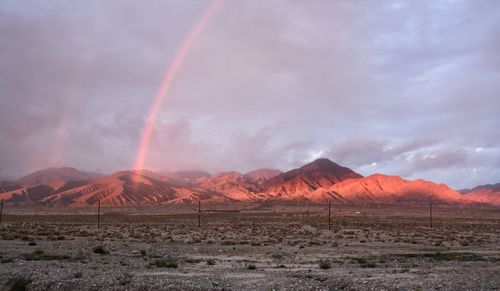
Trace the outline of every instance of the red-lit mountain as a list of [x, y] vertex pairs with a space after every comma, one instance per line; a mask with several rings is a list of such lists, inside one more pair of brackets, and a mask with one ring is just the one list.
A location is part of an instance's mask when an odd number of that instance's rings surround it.
[[258, 170], [252, 171], [245, 174], [246, 177], [251, 179], [259, 184], [265, 181], [275, 177], [281, 174], [282, 174], [282, 172], [278, 170], [272, 169], [260, 169]]
[[57, 182], [65, 182], [77, 180], [82, 180], [96, 178], [100, 176], [100, 174], [93, 173], [80, 171], [74, 168], [68, 167], [63, 167], [61, 168], [50, 168], [37, 171], [27, 175], [23, 177], [16, 181], [16, 183], [26, 187]]
[[174, 172], [168, 172], [162, 173], [166, 176], [179, 181], [190, 183], [194, 182], [199, 179], [212, 177], [211, 176], [211, 174], [207, 172], [203, 171], [178, 171]]
[[500, 183], [492, 185], [484, 185], [478, 186], [470, 190], [465, 191], [464, 196], [467, 200], [475, 201], [475, 202], [488, 204], [500, 206]]
[[367, 177], [347, 180], [333, 185], [331, 187], [318, 189], [306, 197], [310, 200], [319, 202], [336, 201], [343, 203], [373, 202], [390, 204], [407, 203], [428, 203], [431, 199], [433, 202], [452, 203], [465, 203], [466, 201], [461, 194], [451, 189], [444, 184], [438, 184], [420, 179], [413, 181], [403, 179], [398, 176], [391, 176], [379, 174], [375, 174]]
[[363, 177], [361, 175], [348, 168], [339, 165], [327, 159], [318, 159], [297, 169], [286, 172], [268, 180], [263, 183], [263, 192], [275, 199], [302, 199], [306, 198], [308, 194], [320, 188], [327, 188], [339, 182], [350, 179]]
[[223, 194], [225, 197], [239, 201], [258, 200], [258, 194], [263, 190], [256, 181], [250, 177], [235, 171], [231, 172], [222, 172], [210, 177], [197, 180], [195, 184], [196, 188]]
[[[237, 172], [223, 172], [212, 176], [204, 172], [182, 172], [175, 174], [163, 175], [148, 171], [121, 171], [108, 176], [96, 178], [74, 175], [42, 175], [43, 178], [26, 179], [23, 183], [36, 185], [23, 187], [15, 183], [3, 183], [5, 193], [0, 193], [0, 198], [14, 205], [37, 205], [67, 207], [84, 207], [95, 206], [99, 198], [102, 206], [137, 206], [191, 203], [201, 200], [205, 203], [227, 203], [240, 201], [253, 202], [291, 200], [307, 200], [319, 203], [331, 201], [338, 203], [386, 203], [391, 204], [426, 203], [430, 200], [440, 203], [473, 203], [480, 202], [498, 205], [499, 189], [498, 184], [478, 187], [463, 195], [444, 185], [422, 180], [409, 181], [399, 177], [379, 174], [364, 177], [345, 167], [339, 165], [327, 159], [320, 159], [282, 174], [274, 170], [260, 170], [244, 174]], [[39, 181], [51, 181], [40, 184], [35, 183]], [[38, 173], [54, 172], [45, 170]], [[85, 179], [74, 180], [80, 176]]]
[[95, 206], [98, 200], [101, 200], [101, 206], [123, 206], [146, 205], [154, 205], [174, 203], [183, 203], [190, 202], [194, 200], [215, 200], [220, 196], [215, 193], [186, 188], [180, 183], [176, 181], [148, 171], [123, 171], [107, 176], [94, 179], [72, 181], [61, 183], [52, 183], [27, 187], [0, 194], [0, 198], [19, 204], [37, 204], [55, 206], [84, 207], [91, 206]]
[[23, 187], [17, 183], [13, 182], [5, 181], [0, 181], [0, 193], [12, 191], [18, 189]]

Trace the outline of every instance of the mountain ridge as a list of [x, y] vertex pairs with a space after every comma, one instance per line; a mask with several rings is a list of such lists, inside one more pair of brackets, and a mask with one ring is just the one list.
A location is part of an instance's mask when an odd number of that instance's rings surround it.
[[481, 185], [475, 187], [471, 189], [464, 190], [463, 196], [467, 199], [474, 201], [478, 203], [484, 203], [493, 205], [500, 206], [500, 183], [495, 184], [491, 184]]
[[[496, 185], [485, 185], [467, 194], [461, 194], [445, 185], [419, 179], [415, 180], [407, 180], [397, 176], [386, 175], [378, 173], [364, 177], [348, 168], [326, 159], [319, 159], [300, 167], [285, 172], [269, 169], [261, 169], [243, 174], [237, 171], [221, 172], [213, 175], [200, 171], [186, 171], [163, 174], [145, 170], [137, 171], [119, 171], [106, 176], [90, 177], [86, 174], [73, 168], [54, 168], [33, 172], [39, 175], [28, 175], [24, 186], [19, 183], [5, 182], [0, 183], [0, 198], [16, 205], [41, 205], [51, 207], [95, 207], [99, 199], [102, 206], [138, 206], [194, 203], [200, 201], [207, 203], [282, 201], [305, 200], [318, 203], [332, 201], [345, 204], [368, 203], [379, 203], [398, 204], [434, 201], [438, 203], [454, 204], [459, 203], [489, 203], [500, 206], [500, 201], [495, 200], [500, 196], [496, 191]], [[40, 180], [40, 172], [46, 183], [31, 185]], [[73, 177], [82, 177], [86, 179], [73, 180]]]
[[89, 172], [81, 171], [76, 169], [72, 167], [52, 167], [33, 172], [29, 174], [18, 179], [16, 183], [25, 187], [33, 186], [43, 184], [58, 182], [66, 182], [74, 180], [80, 180], [96, 178], [102, 175], [101, 174]]

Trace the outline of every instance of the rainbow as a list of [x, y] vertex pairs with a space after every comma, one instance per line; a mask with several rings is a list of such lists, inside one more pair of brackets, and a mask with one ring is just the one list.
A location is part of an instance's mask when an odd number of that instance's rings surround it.
[[163, 102], [170, 89], [173, 80], [176, 74], [194, 43], [196, 39], [203, 29], [217, 8], [222, 2], [224, 0], [214, 0], [207, 8], [201, 17], [185, 39], [170, 65], [167, 69], [160, 86], [154, 98], [142, 135], [133, 168], [137, 171], [144, 169], [144, 165], [147, 155], [152, 134], [157, 117]]

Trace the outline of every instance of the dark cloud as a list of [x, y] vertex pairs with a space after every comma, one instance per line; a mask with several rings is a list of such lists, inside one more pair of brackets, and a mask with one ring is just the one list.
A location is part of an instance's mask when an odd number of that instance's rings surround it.
[[[224, 1], [195, 43], [177, 74], [159, 116], [146, 166], [152, 169], [248, 170], [259, 167], [290, 168], [320, 156], [327, 156], [364, 174], [383, 172], [438, 180], [459, 187], [498, 182], [499, 137], [500, 79], [500, 5], [496, 0], [462, 1], [317, 1]], [[2, 1], [0, 7], [0, 176], [16, 176], [42, 167], [65, 164], [89, 170], [113, 171], [132, 167], [151, 102], [165, 71], [185, 37], [210, 1], [92, 1]]]

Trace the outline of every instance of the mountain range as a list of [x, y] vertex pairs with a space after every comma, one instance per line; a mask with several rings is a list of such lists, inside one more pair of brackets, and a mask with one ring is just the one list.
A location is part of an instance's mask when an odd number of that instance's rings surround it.
[[413, 181], [396, 176], [376, 174], [365, 177], [348, 168], [337, 164], [327, 159], [318, 159], [299, 168], [284, 172], [271, 169], [262, 169], [243, 174], [235, 171], [218, 173], [214, 175], [200, 171], [191, 171], [156, 173], [149, 171], [122, 171], [107, 175], [85, 172], [72, 168], [49, 168], [32, 173], [13, 182], [0, 182], [0, 199], [19, 206], [80, 207], [95, 207], [100, 200], [102, 206], [138, 206], [194, 203], [198, 201], [205, 203], [256, 202], [265, 201], [292, 201], [299, 200], [323, 203], [330, 201], [343, 204], [370, 203], [398, 204], [413, 203], [427, 203], [431, 200], [437, 203], [456, 204], [469, 204], [480, 203], [500, 205], [500, 184], [480, 186], [460, 193], [443, 184], [438, 184], [420, 179]]

